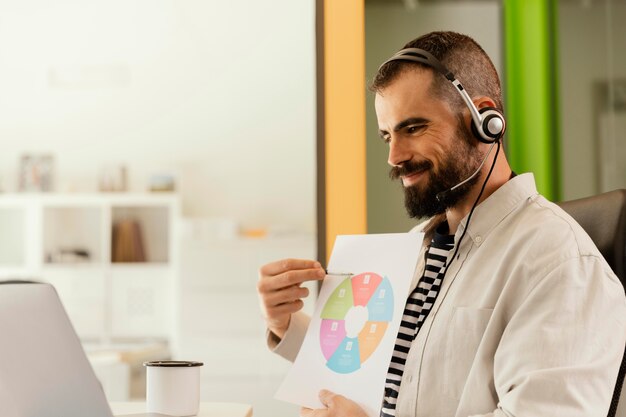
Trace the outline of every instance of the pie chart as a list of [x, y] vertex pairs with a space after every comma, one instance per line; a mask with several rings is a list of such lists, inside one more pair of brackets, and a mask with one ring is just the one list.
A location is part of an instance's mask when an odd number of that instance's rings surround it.
[[321, 313], [320, 342], [321, 351], [326, 360], [326, 366], [336, 373], [347, 374], [357, 371], [376, 349], [383, 337], [393, 314], [393, 291], [389, 279], [372, 272], [367, 272], [348, 277], [337, 286], [325, 304]]

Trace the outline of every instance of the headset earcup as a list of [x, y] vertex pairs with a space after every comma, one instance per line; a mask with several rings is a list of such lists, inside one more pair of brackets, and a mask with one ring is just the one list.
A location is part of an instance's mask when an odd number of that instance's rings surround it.
[[475, 137], [480, 141], [484, 143], [490, 144], [501, 139], [506, 129], [506, 123], [503, 115], [498, 109], [491, 107], [484, 107], [479, 110], [483, 119], [482, 126], [477, 127], [472, 120], [471, 129]]

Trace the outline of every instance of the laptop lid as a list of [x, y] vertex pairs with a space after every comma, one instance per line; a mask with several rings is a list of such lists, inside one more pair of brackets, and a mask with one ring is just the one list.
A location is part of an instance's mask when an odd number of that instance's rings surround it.
[[5, 283], [0, 286], [0, 417], [111, 417], [112, 415], [102, 388], [94, 373], [68, 317], [55, 290], [51, 285], [42, 283]]

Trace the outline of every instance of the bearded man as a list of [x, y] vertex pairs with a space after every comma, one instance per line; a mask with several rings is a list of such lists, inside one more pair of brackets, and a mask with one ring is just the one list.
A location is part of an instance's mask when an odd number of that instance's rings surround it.
[[[606, 417], [626, 341], [626, 301], [623, 287], [586, 233], [572, 218], [537, 192], [532, 173], [515, 175], [500, 148], [506, 126], [499, 77], [489, 57], [471, 37], [452, 32], [433, 32], [411, 41], [381, 66], [372, 84], [380, 136], [389, 149], [390, 176], [402, 182], [409, 216], [428, 219], [413, 229], [425, 233], [424, 244], [388, 370], [380, 416], [435, 417]], [[290, 259], [269, 263], [259, 269], [258, 293], [268, 330], [268, 345], [277, 353], [293, 361], [306, 331], [308, 319], [300, 310], [309, 290], [300, 286], [304, 281], [324, 279], [325, 272], [317, 261]], [[366, 416], [354, 401], [324, 390], [319, 397], [328, 408], [319, 410], [302, 409], [302, 416]]]

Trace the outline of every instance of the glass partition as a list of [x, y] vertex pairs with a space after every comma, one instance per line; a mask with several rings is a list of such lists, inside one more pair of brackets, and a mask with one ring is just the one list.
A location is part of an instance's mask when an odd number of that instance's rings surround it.
[[568, 200], [600, 193], [619, 188], [626, 188], [626, 89], [626, 27], [623, 23], [626, 19], [626, 0], [560, 0], [558, 10], [558, 26], [559, 50], [561, 121], [562, 143], [561, 150], [563, 199]]

